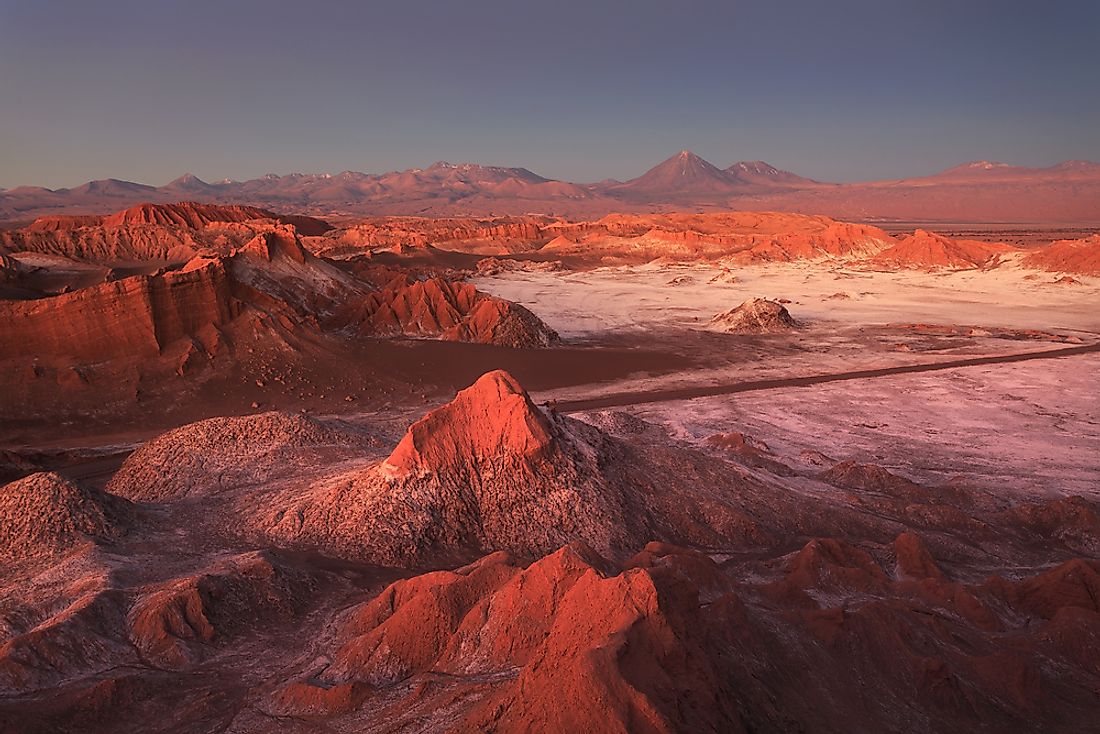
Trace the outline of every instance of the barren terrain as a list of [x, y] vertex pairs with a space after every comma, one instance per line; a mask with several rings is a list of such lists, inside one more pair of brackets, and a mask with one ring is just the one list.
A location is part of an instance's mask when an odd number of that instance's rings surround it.
[[[1100, 713], [1100, 400], [1100, 274], [1088, 225], [1000, 232], [999, 226], [882, 228], [816, 216], [753, 212], [456, 218], [380, 217], [330, 222], [251, 209], [181, 203], [89, 218], [52, 217], [0, 234], [0, 483], [0, 732], [854, 731], [1083, 731]], [[823, 186], [758, 164], [718, 169], [682, 155], [665, 168], [603, 194], [640, 202], [686, 170], [699, 190], [723, 191], [767, 178], [790, 188]], [[557, 183], [528, 177], [529, 186], [558, 192]], [[1013, 186], [1048, 174], [1016, 171]], [[972, 171], [943, 174], [970, 186]]]

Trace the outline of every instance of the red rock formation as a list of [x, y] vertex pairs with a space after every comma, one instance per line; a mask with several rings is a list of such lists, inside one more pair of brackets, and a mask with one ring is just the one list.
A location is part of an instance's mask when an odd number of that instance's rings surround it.
[[731, 432], [713, 435], [707, 438], [707, 444], [718, 448], [736, 457], [739, 462], [752, 467], [765, 469], [779, 476], [792, 476], [795, 472], [776, 458], [769, 449], [767, 444], [739, 432]]
[[183, 337], [198, 336], [203, 329], [222, 326], [241, 313], [244, 305], [230, 293], [232, 288], [224, 266], [216, 261], [186, 272], [171, 272], [153, 276], [136, 276], [49, 298], [30, 301], [0, 302], [0, 358], [68, 357], [89, 362], [107, 361], [118, 355], [157, 357], [168, 344]]
[[371, 468], [327, 479], [307, 498], [295, 498], [268, 519], [268, 533], [293, 542], [324, 545], [377, 562], [417, 562], [473, 549], [503, 549], [526, 555], [544, 553], [570, 539], [580, 539], [603, 551], [625, 548], [628, 535], [639, 520], [627, 520], [620, 488], [605, 483], [584, 447], [584, 439], [539, 411], [511, 376], [499, 371], [488, 373], [454, 399], [412, 426], [387, 460]]
[[896, 559], [896, 571], [901, 576], [916, 579], [933, 579], [939, 581], [945, 580], [945, 576], [935, 561], [921, 537], [914, 532], [903, 532], [896, 538], [893, 545]]
[[913, 235], [904, 238], [895, 245], [882, 251], [872, 258], [873, 263], [908, 268], [933, 268], [962, 269], [988, 266], [996, 262], [997, 256], [1016, 250], [1008, 245], [983, 242], [974, 240], [952, 239], [919, 228]]
[[919, 497], [924, 492], [919, 486], [909, 480], [894, 474], [880, 466], [872, 464], [861, 464], [850, 459], [836, 464], [818, 477], [824, 481], [837, 487], [912, 497]]
[[1100, 276], [1100, 235], [1093, 235], [1084, 239], [1072, 240], [1058, 240], [1045, 247], [1030, 252], [1020, 261], [1024, 266], [1056, 272], [1073, 273], [1083, 275]]
[[300, 216], [290, 217], [279, 215], [267, 210], [249, 206], [205, 204], [194, 202], [182, 202], [177, 204], [142, 204], [105, 216], [50, 216], [37, 219], [26, 228], [31, 231], [49, 231], [70, 230], [90, 226], [117, 227], [136, 225], [158, 225], [194, 229], [201, 229], [213, 223], [241, 223], [253, 220], [273, 220], [279, 223], [301, 225], [298, 230], [307, 235], [320, 235], [332, 227], [321, 220]]
[[107, 216], [49, 217], [38, 220], [22, 230], [0, 231], [0, 247], [9, 251], [31, 251], [103, 262], [149, 260], [178, 262], [189, 259], [204, 249], [213, 249], [224, 253], [253, 237], [259, 231], [280, 225], [294, 225], [303, 236], [322, 235], [332, 227], [320, 220], [299, 216], [284, 216], [253, 207], [212, 205], [184, 202], [179, 204], [143, 204]]
[[1080, 609], [1100, 615], [1100, 563], [1094, 560], [1072, 559], [1046, 572], [1016, 583], [1007, 582], [1002, 579], [995, 579], [986, 584], [1021, 610], [1044, 619], [1053, 619], [1069, 610]]
[[123, 278], [53, 297], [21, 301], [0, 301], [0, 359], [22, 360], [28, 363], [66, 366], [92, 363], [153, 362], [161, 358], [178, 357], [185, 352], [213, 358], [225, 342], [223, 334], [247, 314], [274, 316], [288, 329], [304, 322], [317, 329], [317, 320], [329, 318], [337, 303], [364, 296], [371, 288], [333, 265], [305, 252], [293, 227], [280, 226], [261, 233], [227, 256], [194, 257], [178, 269]]
[[[56, 607], [44, 609], [44, 618], [30, 629], [14, 634], [6, 634], [0, 648], [0, 692], [7, 693], [55, 689], [57, 684], [73, 676], [107, 669], [120, 663], [133, 662], [133, 646], [123, 638], [127, 602], [124, 592], [98, 589], [84, 579], [72, 579], [78, 583], [74, 587], [74, 598], [60, 598]], [[89, 591], [81, 587], [92, 586]]]
[[438, 338], [449, 341], [464, 341], [514, 347], [546, 347], [558, 341], [558, 335], [524, 307], [480, 292], [471, 284], [437, 278], [418, 280], [402, 275], [395, 278], [382, 289], [363, 298], [346, 303], [338, 312], [333, 323], [338, 328], [352, 328], [359, 334], [371, 336], [403, 335]]
[[1067, 497], [1042, 502], [1017, 505], [1002, 513], [1001, 518], [1010, 526], [1025, 529], [1042, 537], [1048, 541], [1060, 541], [1077, 552], [1095, 554], [1100, 553], [1100, 509], [1093, 503], [1081, 497]]
[[[475, 674], [494, 682], [489, 695], [469, 708], [450, 728], [460, 731], [522, 731], [535, 726], [555, 731], [615, 731], [744, 730], [733, 698], [707, 658], [701, 630], [697, 625], [699, 601], [677, 573], [657, 562], [609, 576], [603, 573], [604, 562], [581, 545], [564, 548], [521, 570], [504, 554], [494, 554], [455, 572], [441, 572], [394, 584], [373, 601], [354, 610], [338, 637], [342, 641], [331, 660], [309, 683], [297, 680], [275, 697], [275, 710], [283, 714], [332, 715], [348, 711], [342, 696], [333, 710], [326, 710], [329, 687], [359, 685], [368, 707], [372, 691], [383, 698], [393, 686], [438, 670], [457, 682]], [[518, 675], [499, 675], [518, 668]]]
[[457, 394], [454, 401], [430, 413], [412, 425], [386, 461], [386, 466], [402, 473], [430, 471], [464, 470], [467, 464], [491, 464], [498, 460], [517, 461], [525, 465], [549, 460], [556, 448], [553, 427], [545, 415], [538, 409], [511, 375], [500, 370], [484, 374], [471, 388]]
[[857, 260], [869, 257], [896, 242], [880, 229], [871, 226], [837, 222], [826, 217], [760, 212], [725, 212], [702, 214], [632, 215], [611, 215], [595, 222], [556, 225], [553, 229], [561, 235], [539, 251], [559, 257], [619, 260], [635, 262], [665, 257], [683, 261], [727, 261], [743, 263], [821, 259]]
[[542, 261], [520, 260], [509, 258], [488, 257], [477, 261], [476, 270], [478, 275], [490, 276], [499, 275], [503, 273], [520, 271], [525, 272], [550, 272], [559, 271], [564, 269], [561, 263], [556, 261]]
[[785, 582], [798, 588], [842, 588], [863, 591], [873, 591], [885, 585], [886, 576], [882, 569], [867, 552], [842, 541], [830, 538], [813, 539], [793, 557], [788, 566]]

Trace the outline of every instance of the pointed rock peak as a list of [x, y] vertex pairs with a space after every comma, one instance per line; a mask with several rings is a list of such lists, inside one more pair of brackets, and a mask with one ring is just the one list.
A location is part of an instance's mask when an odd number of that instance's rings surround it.
[[300, 263], [305, 263], [306, 253], [299, 240], [296, 229], [293, 225], [280, 225], [272, 230], [259, 234], [235, 252], [258, 257], [270, 261], [285, 257]]
[[870, 491], [882, 491], [897, 488], [917, 487], [917, 485], [904, 478], [894, 474], [882, 467], [874, 464], [861, 464], [853, 460], [848, 460], [837, 463], [818, 477], [829, 484], [842, 488]]
[[429, 413], [410, 427], [399, 444], [386, 461], [387, 467], [401, 473], [422, 471], [431, 472], [451, 471], [462, 472], [481, 464], [497, 460], [529, 462], [546, 458], [555, 447], [555, 435], [550, 421], [533, 403], [514, 377], [501, 369], [485, 374], [470, 387], [458, 393], [452, 402]]
[[914, 233], [907, 239], [932, 241], [940, 243], [947, 243], [951, 242], [950, 238], [928, 230], [919, 228], [914, 230]]
[[809, 541], [789, 562], [787, 578], [791, 582], [804, 587], [826, 584], [837, 584], [858, 588], [866, 588], [886, 580], [886, 575], [868, 553], [841, 540], [830, 538], [822, 538]]
[[921, 537], [913, 532], [903, 532], [897, 536], [893, 545], [895, 553], [897, 575], [917, 579], [929, 578], [939, 580], [944, 580], [944, 574], [935, 561]]
[[191, 173], [186, 173], [170, 182], [167, 186], [174, 187], [200, 188], [210, 186], [206, 182]]
[[696, 166], [715, 167], [707, 161], [690, 150], [684, 149], [675, 155], [667, 159], [665, 163], [675, 162], [680, 165], [687, 166]]

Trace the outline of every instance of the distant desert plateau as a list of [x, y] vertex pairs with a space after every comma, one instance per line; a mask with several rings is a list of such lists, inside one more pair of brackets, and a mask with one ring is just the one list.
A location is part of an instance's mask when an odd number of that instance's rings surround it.
[[441, 165], [382, 175], [286, 176], [211, 185], [189, 176], [159, 188], [108, 180], [69, 190], [0, 190], [0, 389], [0, 732], [1082, 732], [1100, 716], [1100, 165], [1076, 161], [1036, 170], [978, 161], [926, 178], [863, 184], [824, 184], [753, 161], [719, 169], [685, 150], [633, 181], [571, 185], [518, 169]]

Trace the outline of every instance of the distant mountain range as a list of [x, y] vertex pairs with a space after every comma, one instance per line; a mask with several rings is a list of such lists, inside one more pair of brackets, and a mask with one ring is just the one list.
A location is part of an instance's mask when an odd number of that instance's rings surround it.
[[1046, 168], [1028, 168], [977, 160], [926, 177], [847, 184], [818, 182], [758, 161], [741, 161], [722, 169], [685, 149], [630, 181], [608, 180], [588, 185], [548, 179], [526, 169], [439, 162], [427, 168], [372, 174], [347, 171], [337, 174], [270, 174], [251, 180], [208, 183], [189, 173], [158, 187], [113, 179], [92, 181], [69, 190], [28, 187], [0, 190], [0, 221], [23, 222], [43, 215], [103, 213], [145, 202], [164, 203], [184, 200], [257, 206], [288, 213], [305, 213], [332, 217], [378, 215], [487, 215], [539, 213], [573, 217], [595, 217], [617, 211], [707, 211], [719, 209], [745, 209], [787, 211], [875, 221], [1030, 222], [1100, 222], [1100, 163], [1068, 161]]

